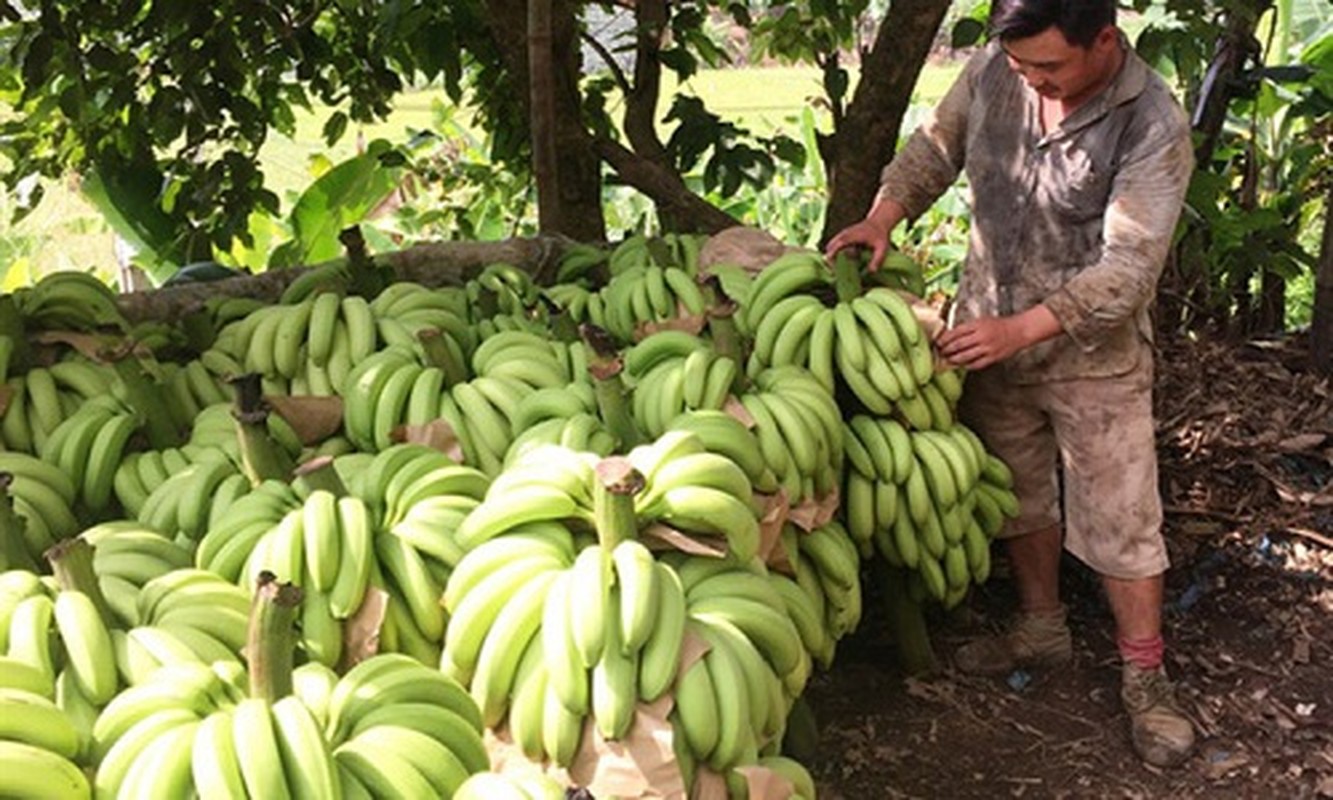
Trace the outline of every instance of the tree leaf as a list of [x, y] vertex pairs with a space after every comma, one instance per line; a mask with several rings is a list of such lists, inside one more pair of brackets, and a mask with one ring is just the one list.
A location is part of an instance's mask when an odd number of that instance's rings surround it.
[[959, 20], [952, 28], [950, 38], [953, 49], [960, 49], [973, 46], [980, 42], [986, 28], [982, 22], [970, 17]]

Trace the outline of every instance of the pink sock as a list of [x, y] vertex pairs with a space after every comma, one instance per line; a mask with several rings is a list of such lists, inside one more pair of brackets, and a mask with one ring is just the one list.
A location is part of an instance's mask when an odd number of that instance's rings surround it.
[[1118, 638], [1117, 642], [1119, 651], [1124, 661], [1132, 664], [1141, 670], [1154, 670], [1162, 665], [1164, 654], [1164, 640], [1160, 634], [1154, 637], [1145, 639], [1136, 639]]

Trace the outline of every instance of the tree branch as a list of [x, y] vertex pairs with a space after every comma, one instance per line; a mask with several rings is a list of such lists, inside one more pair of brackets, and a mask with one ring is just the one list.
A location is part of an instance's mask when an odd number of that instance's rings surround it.
[[585, 31], [580, 34], [580, 39], [589, 45], [601, 58], [611, 73], [614, 81], [623, 94], [627, 96], [631, 93], [632, 88], [627, 78], [612, 54], [601, 41]]
[[661, 217], [675, 220], [677, 230], [712, 233], [737, 225], [738, 221], [693, 193], [686, 187], [682, 178], [677, 172], [645, 158], [610, 139], [600, 137], [594, 140], [594, 147], [599, 156], [614, 168], [621, 180], [651, 198], [657, 204]]
[[818, 138], [820, 152], [827, 166], [830, 186], [830, 198], [822, 239], [826, 240], [843, 227], [863, 217], [870, 207], [878, 190], [880, 170], [893, 156], [901, 125], [922, 67], [950, 4], [947, 0], [895, 0], [880, 26], [873, 45], [863, 60], [860, 81], [834, 134]]
[[639, 0], [636, 6], [636, 54], [633, 89], [626, 95], [626, 109], [623, 122], [626, 135], [632, 147], [639, 155], [665, 167], [670, 166], [667, 152], [657, 133], [655, 117], [661, 88], [661, 64], [659, 58], [662, 40], [666, 30], [669, 17], [665, 0]]

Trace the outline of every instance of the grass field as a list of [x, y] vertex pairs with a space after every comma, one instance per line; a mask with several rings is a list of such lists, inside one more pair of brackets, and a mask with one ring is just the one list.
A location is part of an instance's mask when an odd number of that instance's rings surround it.
[[[7, 290], [31, 282], [32, 276], [56, 269], [93, 269], [109, 278], [116, 273], [114, 237], [93, 209], [84, 202], [72, 185], [57, 183], [45, 186], [46, 194], [36, 211], [15, 226], [0, 226], [0, 258], [9, 268], [0, 287]], [[335, 162], [354, 154], [358, 137], [367, 141], [379, 137], [402, 142], [412, 131], [435, 128], [438, 108], [450, 102], [441, 90], [422, 90], [404, 94], [396, 104], [394, 113], [384, 122], [351, 130], [332, 150], [326, 147], [320, 135], [328, 111], [299, 114], [296, 135], [290, 138], [274, 134], [262, 150], [262, 163], [269, 185], [286, 202], [313, 179], [312, 161], [323, 156]], [[699, 72], [681, 90], [704, 99], [707, 106], [722, 117], [761, 134], [782, 131], [797, 137], [800, 111], [822, 95], [818, 71], [811, 68], [752, 68]], [[959, 65], [928, 66], [919, 84], [915, 102], [925, 105], [940, 97], [959, 70]], [[665, 113], [676, 86], [668, 80], [663, 87], [661, 113]], [[7, 220], [8, 210], [0, 205], [0, 211]]]

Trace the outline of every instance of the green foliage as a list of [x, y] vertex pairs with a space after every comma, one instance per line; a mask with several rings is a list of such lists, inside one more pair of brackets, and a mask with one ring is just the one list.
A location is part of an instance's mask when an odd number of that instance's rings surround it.
[[770, 137], [759, 137], [707, 110], [698, 98], [680, 95], [676, 97], [664, 121], [677, 124], [666, 145], [668, 152], [681, 173], [688, 173], [703, 161], [702, 185], [705, 191], [716, 191], [721, 198], [730, 198], [745, 184], [760, 190], [773, 180], [776, 162], [784, 162], [799, 170], [805, 164], [806, 152], [799, 142], [780, 134]]
[[155, 267], [168, 268], [230, 248], [233, 237], [246, 237], [252, 210], [278, 213], [278, 198], [265, 187], [257, 152], [271, 130], [291, 134], [297, 108], [310, 108], [312, 97], [343, 110], [325, 130], [331, 141], [345, 129], [343, 119], [368, 120], [387, 114], [392, 96], [409, 81], [439, 79], [460, 98], [464, 65], [459, 36], [478, 29], [474, 2], [328, 3], [306, 0], [275, 4], [241, 0], [154, 3], [45, 0], [39, 13], [11, 14], [0, 29], [0, 98], [10, 107], [0, 125], [0, 151], [9, 163], [3, 179], [11, 189], [30, 176], [62, 177], [71, 168], [87, 176], [94, 200]]

